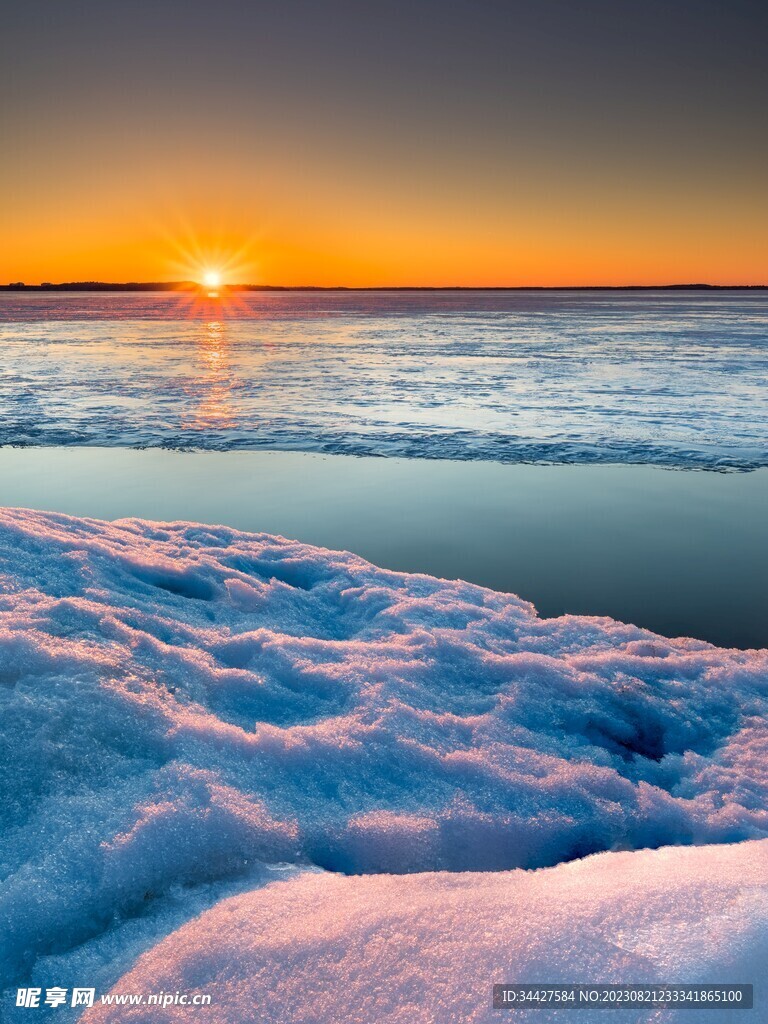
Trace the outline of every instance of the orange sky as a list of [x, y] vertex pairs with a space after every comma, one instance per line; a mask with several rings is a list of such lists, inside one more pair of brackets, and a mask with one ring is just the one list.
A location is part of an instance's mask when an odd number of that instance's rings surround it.
[[682, 190], [632, 196], [631, 192], [578, 199], [562, 189], [555, 193], [533, 183], [516, 197], [501, 190], [472, 198], [443, 195], [375, 184], [368, 195], [317, 186], [317, 192], [275, 181], [267, 194], [255, 199], [244, 190], [226, 204], [217, 197], [175, 196], [167, 203], [137, 187], [118, 203], [111, 190], [61, 185], [62, 196], [49, 189], [4, 218], [3, 233], [8, 242], [0, 253], [0, 283], [104, 279], [109, 281], [197, 279], [205, 268], [222, 269], [228, 283], [384, 285], [561, 285], [692, 282], [761, 284], [768, 280], [768, 225], [756, 224], [753, 204], [737, 195], [703, 218], [708, 196], [686, 195]]
[[460, 0], [434, 6], [441, 18], [416, 18], [412, 6], [396, 3], [384, 13], [331, 0], [321, 10], [296, 0], [249, 9], [225, 0], [214, 9], [196, 0], [162, 5], [85, 0], [73, 10], [15, 5], [0, 39], [0, 84], [8, 101], [0, 109], [0, 283], [81, 280], [173, 280], [199, 276], [206, 266], [223, 266], [228, 283], [344, 285], [607, 285], [688, 282], [768, 284], [768, 199], [766, 195], [765, 67], [752, 24], [733, 9], [662, 4], [627, 5], [622, 18], [603, 0], [574, 5], [555, 0], [488, 5], [481, 20]]

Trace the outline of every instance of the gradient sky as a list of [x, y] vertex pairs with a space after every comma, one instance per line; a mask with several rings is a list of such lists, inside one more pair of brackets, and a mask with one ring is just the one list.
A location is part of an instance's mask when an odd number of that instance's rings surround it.
[[762, 0], [394, 0], [379, 4], [356, 0], [125, 0], [25, 0], [5, 6], [0, 34], [0, 281], [153, 280], [195, 276], [206, 265], [229, 263], [229, 280], [291, 284], [602, 284], [679, 282], [768, 283], [768, 5]]

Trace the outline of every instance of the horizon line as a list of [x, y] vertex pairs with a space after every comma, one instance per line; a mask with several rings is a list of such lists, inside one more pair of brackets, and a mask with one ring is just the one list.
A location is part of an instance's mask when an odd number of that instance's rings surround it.
[[349, 291], [357, 292], [384, 291], [602, 291], [703, 290], [733, 290], [768, 289], [768, 283], [756, 284], [723, 284], [703, 282], [675, 282], [664, 284], [622, 284], [618, 285], [598, 284], [568, 285], [328, 285], [235, 284], [221, 285], [214, 289], [192, 281], [145, 281], [110, 282], [94, 280], [61, 282], [42, 282], [38, 284], [28, 284], [19, 281], [0, 284], [0, 291], [168, 291], [234, 292], [243, 291]]

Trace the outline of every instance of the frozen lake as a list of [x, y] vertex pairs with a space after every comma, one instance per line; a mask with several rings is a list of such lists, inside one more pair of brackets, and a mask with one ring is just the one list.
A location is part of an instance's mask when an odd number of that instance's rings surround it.
[[180, 447], [205, 450], [266, 449], [506, 462], [646, 463], [678, 467], [750, 469], [768, 464], [768, 291], [664, 292], [305, 292], [237, 293], [217, 298], [166, 293], [126, 294], [6, 293], [0, 294], [0, 444]]

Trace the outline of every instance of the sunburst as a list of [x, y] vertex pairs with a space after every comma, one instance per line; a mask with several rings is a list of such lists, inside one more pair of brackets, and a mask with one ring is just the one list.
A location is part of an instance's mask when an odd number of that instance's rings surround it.
[[236, 315], [240, 306], [245, 304], [244, 296], [238, 297], [237, 286], [253, 283], [259, 279], [259, 262], [255, 254], [257, 246], [257, 238], [235, 239], [221, 232], [205, 236], [182, 223], [175, 232], [163, 227], [159, 232], [169, 250], [168, 272], [182, 284], [182, 290], [179, 294], [179, 310], [192, 317], [209, 319], [220, 315], [209, 309], [214, 302], [221, 313], [229, 312]]

